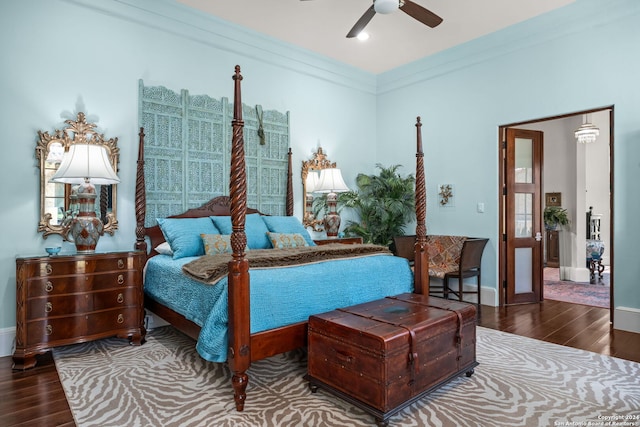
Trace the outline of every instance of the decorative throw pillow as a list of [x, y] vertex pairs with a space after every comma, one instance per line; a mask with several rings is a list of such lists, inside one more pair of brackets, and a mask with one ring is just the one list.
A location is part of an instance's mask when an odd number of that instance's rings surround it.
[[201, 234], [201, 238], [203, 242], [205, 254], [208, 255], [212, 255], [226, 253], [231, 253], [233, 252], [230, 241], [230, 235], [212, 234]]
[[306, 229], [297, 217], [291, 216], [264, 216], [262, 218], [270, 232], [281, 233], [296, 233], [302, 235], [309, 246], [315, 246], [315, 242], [314, 242]]
[[154, 250], [160, 254], [167, 255], [173, 255], [173, 252], [169, 243], [165, 241], [156, 247]]
[[[272, 248], [271, 243], [265, 233], [269, 231], [260, 214], [250, 214], [246, 216], [245, 227], [245, 231], [247, 238], [247, 246], [251, 249], [268, 249]], [[230, 235], [232, 232], [231, 216], [211, 216], [210, 218], [219, 230], [221, 234]]]
[[200, 234], [219, 234], [220, 232], [213, 223], [209, 217], [202, 217], [200, 218], [158, 218], [157, 221], [164, 235], [165, 239], [169, 244], [173, 253], [173, 259], [177, 259], [185, 257], [204, 255], [204, 248]]
[[303, 235], [296, 233], [282, 233], [268, 232], [266, 233], [270, 240], [273, 247], [278, 249], [287, 248], [301, 247], [305, 246], [309, 246], [305, 239], [304, 239]]

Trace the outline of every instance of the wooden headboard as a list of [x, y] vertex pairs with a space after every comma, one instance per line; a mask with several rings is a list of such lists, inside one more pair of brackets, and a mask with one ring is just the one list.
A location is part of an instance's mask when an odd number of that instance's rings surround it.
[[[154, 249], [166, 240], [158, 224], [150, 227], [145, 227], [146, 205], [144, 167], [144, 129], [140, 127], [139, 138], [139, 148], [137, 164], [135, 200], [136, 222], [136, 242], [134, 246], [136, 250], [143, 250], [150, 257], [158, 254]], [[231, 216], [231, 198], [228, 196], [219, 196], [213, 198], [204, 204], [197, 208], [191, 209], [183, 213], [171, 216], [168, 218], [192, 218], [212, 216]], [[289, 148], [287, 158], [288, 165], [287, 172], [286, 209], [286, 216], [293, 216], [293, 209], [292, 152]], [[255, 208], [246, 207], [246, 214], [257, 213], [263, 214]], [[150, 245], [150, 250], [147, 242], [148, 237]]]
[[[218, 196], [198, 208], [191, 209], [181, 214], [170, 216], [167, 218], [194, 218], [214, 216], [230, 216], [230, 198], [227, 196]], [[155, 224], [155, 226], [145, 228], [145, 235], [150, 239], [151, 250], [149, 254], [150, 258], [158, 253], [154, 250], [159, 244], [165, 242], [165, 238], [159, 226]], [[251, 208], [247, 208], [247, 214], [256, 213], [263, 214], [255, 209]]]

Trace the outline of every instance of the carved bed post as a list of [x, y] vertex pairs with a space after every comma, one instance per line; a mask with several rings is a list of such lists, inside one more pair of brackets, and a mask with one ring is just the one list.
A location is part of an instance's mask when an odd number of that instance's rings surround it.
[[294, 204], [293, 196], [292, 159], [292, 151], [289, 147], [288, 154], [288, 171], [287, 176], [286, 199], [286, 216], [293, 216]]
[[236, 65], [234, 77], [234, 117], [232, 121], [233, 132], [231, 154], [230, 189], [230, 204], [232, 228], [231, 243], [233, 252], [232, 259], [229, 263], [228, 283], [229, 337], [228, 362], [233, 375], [232, 380], [236, 409], [241, 412], [244, 407], [248, 377], [246, 373], [251, 363], [250, 336], [250, 302], [249, 264], [244, 252], [247, 241], [245, 230], [246, 204], [247, 195], [246, 174], [243, 132], [244, 123], [242, 118], [241, 81], [240, 66]]
[[136, 242], [134, 248], [137, 250], [141, 250], [147, 253], [147, 244], [145, 238], [146, 230], [145, 230], [146, 202], [144, 168], [144, 130], [141, 126], [139, 134], [139, 142], [135, 190], [136, 238]]
[[426, 238], [426, 189], [424, 169], [424, 157], [422, 145], [421, 125], [421, 120], [418, 115], [416, 124], [417, 134], [416, 173], [415, 205], [416, 209], [416, 219], [417, 223], [416, 228], [415, 258], [414, 265], [415, 277], [414, 282], [415, 292], [426, 295], [429, 295], [429, 261]]

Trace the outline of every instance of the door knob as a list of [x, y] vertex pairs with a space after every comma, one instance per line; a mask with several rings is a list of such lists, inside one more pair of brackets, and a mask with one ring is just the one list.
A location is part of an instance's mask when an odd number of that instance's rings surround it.
[[541, 241], [542, 239], [542, 234], [539, 232], [537, 232], [535, 236], [535, 240], [537, 241]]

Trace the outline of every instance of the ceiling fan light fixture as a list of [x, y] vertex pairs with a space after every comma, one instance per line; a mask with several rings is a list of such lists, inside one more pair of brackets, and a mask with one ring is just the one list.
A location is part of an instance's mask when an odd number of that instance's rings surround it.
[[599, 135], [599, 128], [589, 122], [588, 115], [584, 115], [584, 123], [574, 132], [577, 142], [584, 144], [593, 143]]
[[389, 14], [395, 12], [400, 6], [400, 0], [374, 0], [374, 9], [376, 13], [385, 14]]
[[363, 41], [365, 41], [369, 39], [370, 37], [369, 33], [365, 32], [366, 31], [361, 31], [357, 36], [358, 40]]

